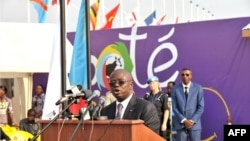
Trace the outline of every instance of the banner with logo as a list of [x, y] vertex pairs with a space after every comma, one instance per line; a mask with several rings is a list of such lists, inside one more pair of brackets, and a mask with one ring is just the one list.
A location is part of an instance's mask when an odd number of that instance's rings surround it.
[[[148, 77], [154, 75], [158, 76], [163, 90], [166, 91], [167, 81], [173, 81], [180, 83], [180, 77], [181, 69], [185, 67], [191, 68], [193, 73], [193, 77], [192, 81], [200, 84], [204, 87], [205, 103], [205, 110], [202, 119], [203, 124], [202, 139], [206, 140], [223, 141], [223, 126], [226, 124], [250, 124], [250, 113], [248, 108], [248, 104], [250, 100], [250, 88], [249, 84], [250, 76], [250, 38], [241, 38], [242, 28], [250, 22], [250, 17], [245, 18], [240, 18], [178, 24], [156, 26], [138, 27], [107, 30], [92, 31], [90, 37], [91, 43], [91, 50], [92, 88], [100, 90], [103, 95], [109, 90], [108, 77], [112, 71], [118, 68], [123, 68], [130, 72], [133, 77], [135, 94], [140, 98], [149, 90], [146, 82]], [[73, 42], [74, 33], [68, 33], [68, 38]]]

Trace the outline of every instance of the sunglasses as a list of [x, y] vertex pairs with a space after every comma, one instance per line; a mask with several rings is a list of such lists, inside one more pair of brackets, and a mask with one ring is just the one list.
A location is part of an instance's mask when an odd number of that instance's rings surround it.
[[118, 83], [119, 86], [121, 86], [128, 82], [132, 81], [130, 80], [118, 80], [116, 81], [110, 81], [109, 84], [112, 88], [113, 87]]
[[180, 74], [183, 76], [189, 76], [191, 74]]

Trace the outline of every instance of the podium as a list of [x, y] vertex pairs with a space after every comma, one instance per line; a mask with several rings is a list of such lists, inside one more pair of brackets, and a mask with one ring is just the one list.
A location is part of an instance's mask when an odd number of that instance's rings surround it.
[[[163, 138], [143, 124], [145, 122], [142, 120], [85, 120], [81, 125], [74, 136], [73, 141], [166, 141]], [[69, 141], [70, 138], [78, 123], [78, 120], [67, 120], [65, 121], [61, 120], [57, 120], [48, 127], [41, 135], [41, 141]], [[42, 130], [49, 122], [49, 120], [40, 120], [39, 122]]]

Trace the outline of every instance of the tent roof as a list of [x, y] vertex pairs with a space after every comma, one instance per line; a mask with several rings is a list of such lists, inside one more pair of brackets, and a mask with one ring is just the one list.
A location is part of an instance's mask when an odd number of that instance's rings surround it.
[[[54, 38], [56, 26], [55, 24], [51, 24], [21, 23], [0, 23], [0, 48], [1, 52], [0, 59], [0, 73], [7, 72], [15, 73], [16, 72], [49, 72], [50, 68], [51, 57], [53, 49], [54, 43]], [[73, 49], [71, 45], [67, 40], [67, 46], [71, 46], [71, 49]], [[72, 54], [69, 52], [70, 56]]]

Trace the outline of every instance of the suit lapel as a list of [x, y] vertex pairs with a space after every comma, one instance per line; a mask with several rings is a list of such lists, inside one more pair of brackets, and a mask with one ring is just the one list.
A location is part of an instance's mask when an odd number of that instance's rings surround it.
[[187, 101], [190, 101], [192, 99], [193, 95], [191, 94], [194, 94], [195, 88], [193, 84], [194, 83], [191, 83], [188, 94], [188, 98]]
[[133, 95], [128, 104], [124, 113], [123, 118], [124, 119], [130, 119], [132, 116], [134, 109], [135, 111], [136, 105], [136, 97], [133, 93]]
[[181, 83], [180, 85], [180, 95], [181, 93], [180, 97], [185, 104], [186, 100], [183, 86], [182, 85]]
[[109, 112], [109, 116], [111, 119], [115, 119], [116, 111], [116, 102], [112, 102], [114, 103], [111, 103], [111, 109], [110, 107], [111, 111]]

